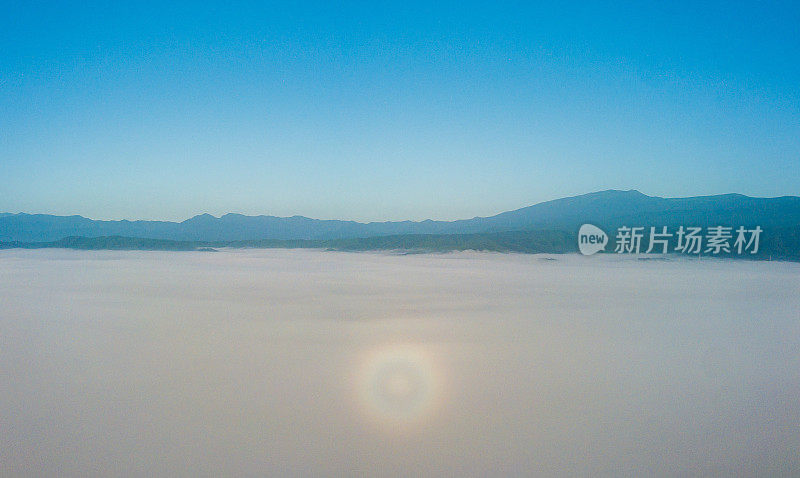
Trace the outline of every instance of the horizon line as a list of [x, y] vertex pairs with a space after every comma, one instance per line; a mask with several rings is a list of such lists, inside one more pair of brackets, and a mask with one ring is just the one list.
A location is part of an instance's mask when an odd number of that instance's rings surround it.
[[26, 215], [31, 216], [76, 217], [93, 221], [110, 222], [159, 222], [180, 224], [194, 219], [206, 216], [216, 219], [220, 219], [227, 216], [260, 217], [269, 217], [283, 219], [300, 218], [318, 221], [332, 221], [349, 222], [363, 224], [392, 223], [413, 222], [417, 223], [428, 222], [453, 222], [492, 217], [497, 215], [515, 211], [555, 201], [603, 193], [636, 193], [644, 197], [660, 199], [686, 199], [731, 196], [740, 196], [752, 199], [800, 198], [800, 196], [792, 195], [768, 196], [749, 196], [745, 194], [733, 192], [728, 193], [686, 196], [653, 196], [643, 193], [637, 189], [616, 189], [612, 188], [569, 196], [565, 196], [535, 203], [513, 209], [505, 210], [486, 216], [474, 216], [470, 218], [459, 218], [450, 220], [429, 218], [416, 220], [411, 219], [364, 221], [349, 219], [323, 219], [297, 214], [289, 216], [277, 216], [269, 214], [245, 214], [234, 212], [229, 212], [216, 216], [207, 212], [199, 213], [182, 220], [152, 219], [95, 219], [79, 214], [63, 214], [19, 212], [15, 213], [7, 212], [0, 212], [0, 218], [4, 217]]

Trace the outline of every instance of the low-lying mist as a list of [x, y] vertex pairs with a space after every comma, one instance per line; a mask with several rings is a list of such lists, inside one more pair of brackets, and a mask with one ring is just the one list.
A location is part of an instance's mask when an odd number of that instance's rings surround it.
[[291, 250], [196, 252], [86, 252], [62, 250], [0, 250], [0, 476], [485, 476], [800, 475], [800, 264], [699, 259], [641, 260], [610, 255], [587, 257], [473, 253], [402, 255]]

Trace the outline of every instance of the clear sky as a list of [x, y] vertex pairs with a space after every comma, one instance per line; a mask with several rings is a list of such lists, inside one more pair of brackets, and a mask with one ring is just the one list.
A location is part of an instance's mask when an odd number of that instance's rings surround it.
[[335, 3], [203, 2], [73, 2], [0, 2], [0, 212], [76, 214], [103, 219], [135, 218], [181, 220], [202, 212], [287, 215], [364, 220], [449, 219], [488, 215], [554, 198], [605, 189], [638, 189], [649, 195], [680, 196], [736, 192], [757, 196], [800, 195], [800, 7], [798, 3], [656, 2], [652, 5], [542, 2], [463, 2]]

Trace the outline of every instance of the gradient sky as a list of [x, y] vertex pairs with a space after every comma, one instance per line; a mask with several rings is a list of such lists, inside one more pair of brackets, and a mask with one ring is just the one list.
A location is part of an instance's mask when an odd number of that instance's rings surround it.
[[0, 10], [0, 211], [81, 215], [105, 219], [134, 218], [181, 220], [201, 212], [288, 215], [365, 220], [408, 219], [451, 219], [487, 215], [555, 198], [604, 189], [638, 189], [649, 195], [680, 196], [738, 192], [759, 197], [800, 194], [800, 7], [797, 3], [659, 2], [654, 6], [591, 4], [532, 6], [528, 3], [405, 2], [389, 6], [367, 1], [334, 7], [327, 2], [303, 4], [175, 2], [102, 3], [2, 2]]

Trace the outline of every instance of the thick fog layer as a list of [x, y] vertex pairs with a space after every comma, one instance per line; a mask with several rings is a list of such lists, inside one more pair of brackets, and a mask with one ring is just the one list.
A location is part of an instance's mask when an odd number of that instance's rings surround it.
[[0, 476], [54, 476], [301, 476], [684, 475], [800, 476], [800, 264], [693, 259], [660, 261], [611, 256], [544, 256], [467, 253], [398, 256], [385, 254], [308, 251], [135, 252], [23, 251], [0, 251]]

